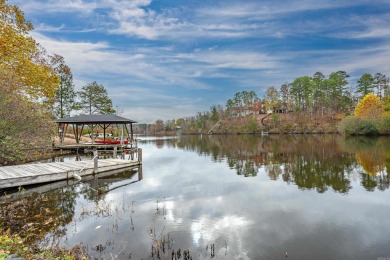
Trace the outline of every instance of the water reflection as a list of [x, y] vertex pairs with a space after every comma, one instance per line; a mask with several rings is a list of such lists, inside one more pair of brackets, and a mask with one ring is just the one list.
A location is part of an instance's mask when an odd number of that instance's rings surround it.
[[386, 149], [390, 144], [390, 139], [385, 137], [373, 138], [346, 138], [335, 135], [319, 135], [315, 136], [291, 135], [254, 136], [250, 135], [240, 136], [192, 136], [173, 139], [147, 140], [161, 149], [165, 146], [194, 151], [201, 155], [210, 156], [213, 162], [219, 162], [226, 161], [229, 167], [235, 170], [237, 174], [246, 177], [254, 177], [264, 171], [272, 181], [281, 178], [284, 182], [296, 184], [300, 189], [314, 189], [320, 193], [325, 193], [329, 188], [340, 193], [347, 193], [351, 188], [350, 180], [354, 175], [359, 174], [362, 186], [368, 191], [388, 189], [390, 184], [390, 150]]
[[[345, 139], [339, 136], [192, 136], [172, 139], [146, 140], [141, 142], [144, 158], [142, 169], [122, 172], [96, 178], [85, 179], [83, 183], [69, 183], [59, 186], [35, 187], [35, 193], [28, 190], [0, 198], [0, 223], [14, 230], [22, 231], [31, 226], [36, 231], [30, 240], [49, 246], [53, 244], [69, 247], [82, 242], [93, 259], [171, 259], [190, 255], [194, 259], [286, 259], [285, 252], [290, 259], [375, 259], [389, 256], [390, 230], [388, 199], [389, 140], [385, 138], [368, 139], [364, 138]], [[32, 210], [22, 210], [22, 205], [31, 205]]]
[[[75, 214], [75, 205], [78, 197], [82, 196], [87, 200], [97, 202], [104, 201], [107, 194], [113, 190], [127, 186], [142, 180], [143, 176], [141, 167], [125, 170], [105, 172], [97, 175], [89, 176], [84, 177], [82, 182], [78, 182], [71, 180], [55, 182], [45, 185], [40, 185], [32, 186], [25, 190], [8, 190], [0, 195], [0, 216], [1, 228], [9, 229], [13, 232], [17, 232], [23, 237], [29, 237], [30, 244], [48, 235], [52, 238], [58, 238], [65, 234], [64, 227], [71, 222]], [[133, 176], [137, 175], [137, 181]]]

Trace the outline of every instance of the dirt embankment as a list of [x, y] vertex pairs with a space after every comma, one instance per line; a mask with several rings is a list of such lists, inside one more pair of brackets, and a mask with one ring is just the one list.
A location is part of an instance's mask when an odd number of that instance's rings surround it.
[[249, 134], [265, 132], [276, 134], [303, 134], [338, 133], [337, 127], [339, 123], [344, 116], [344, 113], [338, 113], [331, 116], [327, 115], [316, 115], [305, 113], [283, 113], [279, 114], [274, 114], [266, 115], [262, 114], [253, 116], [252, 115], [240, 118], [233, 118], [221, 120], [215, 125], [214, 125], [210, 134]]
[[312, 115], [305, 113], [288, 113], [286, 114], [276, 114], [272, 115], [265, 120], [269, 133], [294, 133], [298, 134], [305, 133], [313, 134], [322, 133], [339, 133], [337, 128], [339, 123], [344, 116], [344, 113], [335, 114], [331, 116], [327, 115]]

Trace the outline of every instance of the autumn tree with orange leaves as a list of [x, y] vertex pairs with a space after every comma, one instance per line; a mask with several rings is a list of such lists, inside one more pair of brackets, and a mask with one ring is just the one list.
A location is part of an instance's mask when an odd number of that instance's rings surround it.
[[377, 96], [371, 93], [365, 95], [361, 101], [357, 105], [354, 112], [354, 116], [350, 116], [346, 117], [340, 122], [339, 127], [339, 131], [346, 134], [351, 135], [390, 135], [390, 127], [389, 104], [389, 99], [390, 98], [386, 97], [382, 100]]
[[[34, 151], [37, 155], [42, 151], [37, 148], [43, 145], [50, 145], [54, 127], [49, 121], [52, 117], [45, 107], [40, 101], [53, 98], [60, 82], [57, 75], [50, 65], [50, 61], [44, 50], [28, 33], [34, 28], [31, 23], [25, 19], [23, 12], [15, 5], [8, 4], [6, 0], [0, 0], [0, 91], [1, 95], [0, 104], [0, 165], [18, 163], [28, 160], [34, 160]], [[28, 154], [28, 148], [32, 151]]]
[[355, 109], [355, 116], [365, 119], [375, 119], [380, 118], [383, 112], [383, 109], [381, 101], [379, 97], [371, 93], [365, 95], [362, 100], [358, 103]]

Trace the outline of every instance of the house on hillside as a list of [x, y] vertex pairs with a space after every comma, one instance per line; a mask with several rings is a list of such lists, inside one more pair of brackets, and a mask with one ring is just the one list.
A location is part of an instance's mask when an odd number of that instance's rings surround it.
[[245, 117], [245, 116], [253, 114], [253, 110], [247, 107], [233, 107], [230, 111], [230, 117], [232, 118], [236, 118]]

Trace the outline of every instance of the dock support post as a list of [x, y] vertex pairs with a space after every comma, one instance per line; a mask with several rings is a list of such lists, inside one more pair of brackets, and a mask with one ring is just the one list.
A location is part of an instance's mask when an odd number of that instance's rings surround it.
[[138, 148], [138, 162], [142, 162], [142, 149], [140, 148]]
[[94, 160], [94, 173], [98, 173], [98, 150], [97, 152], [96, 147], [93, 152]]
[[135, 154], [136, 150], [132, 149], [131, 149], [129, 153], [130, 153], [130, 158], [133, 162]]
[[113, 158], [116, 159], [117, 157], [117, 146], [114, 146], [113, 153]]
[[138, 179], [140, 182], [143, 178], [142, 166], [143, 165], [139, 166], [138, 171]]

